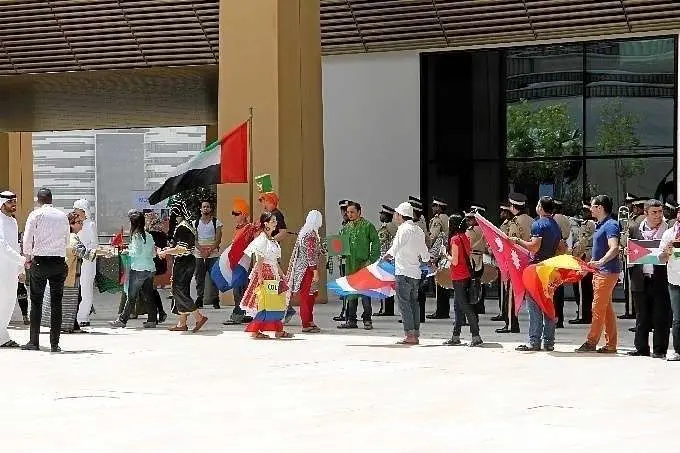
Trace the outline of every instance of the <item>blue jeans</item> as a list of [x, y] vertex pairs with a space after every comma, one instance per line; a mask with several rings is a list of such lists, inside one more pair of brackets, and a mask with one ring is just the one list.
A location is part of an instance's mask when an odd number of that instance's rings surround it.
[[357, 323], [357, 319], [358, 299], [361, 298], [363, 310], [362, 318], [364, 322], [371, 322], [372, 312], [372, 307], [370, 298], [366, 296], [359, 296], [353, 295], [351, 296], [347, 296], [346, 321], [348, 324]]
[[526, 293], [525, 299], [529, 313], [529, 342], [530, 346], [537, 347], [541, 347], [541, 341], [542, 339], [545, 346], [554, 346], [555, 338], [555, 322], [546, 317], [536, 302]]
[[420, 284], [420, 280], [401, 275], [396, 275], [396, 300], [400, 311], [402, 315], [403, 327], [406, 334], [412, 333], [418, 336], [420, 323], [420, 306], [418, 298], [418, 291]]

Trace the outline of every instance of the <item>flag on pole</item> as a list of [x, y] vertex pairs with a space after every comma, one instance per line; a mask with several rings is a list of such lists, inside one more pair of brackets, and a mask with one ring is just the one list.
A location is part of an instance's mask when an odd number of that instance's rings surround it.
[[627, 243], [627, 248], [628, 264], [647, 264], [658, 265], [665, 264], [660, 262], [659, 257], [661, 251], [659, 248], [660, 244], [660, 240], [639, 240], [629, 239]]
[[476, 214], [475, 216], [487, 243], [494, 256], [500, 271], [502, 280], [505, 281], [510, 280], [512, 285], [516, 311], [520, 309], [524, 300], [525, 288], [522, 278], [522, 273], [529, 264], [530, 260], [530, 255], [527, 250], [511, 242], [507, 236], [480, 214]]
[[578, 282], [585, 277], [588, 273], [594, 271], [585, 262], [570, 255], [560, 255], [535, 264], [530, 265], [524, 269], [522, 276], [523, 281], [526, 291], [537, 304], [549, 319], [556, 320], [555, 307], [553, 302], [555, 290], [564, 283], [574, 283]]
[[251, 243], [258, 231], [257, 227], [253, 224], [248, 224], [238, 233], [234, 240], [220, 256], [217, 263], [215, 263], [210, 271], [210, 275], [217, 289], [222, 292], [230, 291], [233, 287], [247, 282], [248, 278], [248, 271], [251, 265], [251, 257], [244, 254], [246, 248]]
[[245, 121], [225, 136], [210, 145], [189, 161], [177, 167], [159, 189], [150, 195], [149, 203], [153, 205], [180, 192], [197, 187], [208, 187], [215, 184], [236, 183], [248, 183], [248, 133], [249, 121]]

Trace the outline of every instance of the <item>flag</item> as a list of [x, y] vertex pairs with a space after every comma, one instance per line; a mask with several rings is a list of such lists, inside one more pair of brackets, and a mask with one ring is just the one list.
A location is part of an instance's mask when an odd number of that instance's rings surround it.
[[248, 121], [245, 121], [218, 141], [214, 142], [189, 161], [177, 167], [159, 189], [149, 196], [149, 203], [153, 205], [176, 194], [186, 190], [198, 187], [208, 187], [215, 184], [232, 183], [248, 183]]
[[248, 224], [237, 234], [233, 241], [221, 255], [210, 271], [211, 277], [216, 287], [219, 291], [224, 292], [231, 290], [234, 286], [239, 286], [248, 280], [248, 271], [251, 265], [251, 257], [244, 254], [244, 251], [254, 238], [258, 228], [253, 224]]
[[113, 236], [110, 241], [110, 245], [117, 248], [122, 248], [124, 245], [124, 239], [123, 230], [121, 227], [121, 231]]
[[594, 271], [585, 262], [570, 255], [560, 255], [535, 264], [530, 265], [524, 269], [522, 276], [523, 282], [527, 292], [538, 305], [546, 316], [552, 320], [555, 320], [555, 309], [553, 300], [555, 291], [561, 285], [567, 283], [574, 283], [580, 281], [589, 272]]
[[627, 245], [627, 250], [628, 264], [647, 264], [658, 265], [665, 264], [660, 262], [659, 257], [661, 251], [659, 248], [660, 244], [660, 240], [639, 240], [629, 239]]
[[374, 298], [384, 299], [395, 295], [395, 265], [382, 259], [348, 276], [339, 278], [333, 281], [328, 283], [327, 288], [331, 291], [342, 297], [352, 295], [362, 295]]
[[512, 285], [516, 311], [520, 309], [524, 300], [525, 290], [524, 284], [522, 278], [522, 273], [529, 264], [530, 260], [530, 255], [527, 250], [511, 242], [506, 235], [481, 215], [477, 214], [475, 216], [478, 224], [482, 230], [483, 235], [493, 254], [500, 271], [502, 280], [505, 281], [510, 280]]

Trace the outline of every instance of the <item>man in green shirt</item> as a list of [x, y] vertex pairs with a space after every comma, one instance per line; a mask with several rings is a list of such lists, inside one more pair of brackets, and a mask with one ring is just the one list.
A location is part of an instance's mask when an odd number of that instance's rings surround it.
[[[349, 252], [346, 258], [346, 275], [350, 275], [362, 268], [367, 266], [378, 260], [380, 256], [380, 243], [376, 227], [361, 216], [361, 204], [354, 202], [349, 202], [347, 209], [348, 222], [339, 233], [346, 238], [349, 245]], [[363, 308], [363, 313], [362, 317], [365, 329], [370, 331], [373, 327], [371, 318], [372, 314], [371, 298], [364, 296], [351, 295], [347, 297], [347, 303], [346, 322], [337, 326], [341, 329], [357, 329], [357, 316], [358, 300], [361, 296]]]

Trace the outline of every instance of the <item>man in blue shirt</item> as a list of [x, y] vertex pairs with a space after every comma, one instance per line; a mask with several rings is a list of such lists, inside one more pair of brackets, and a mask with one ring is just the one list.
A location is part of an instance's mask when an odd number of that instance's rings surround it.
[[[532, 225], [530, 242], [517, 238], [510, 239], [528, 250], [534, 255], [530, 263], [535, 264], [555, 256], [562, 237], [560, 227], [553, 218], [555, 207], [554, 198], [547, 196], [542, 196], [537, 204], [536, 211], [539, 217]], [[555, 321], [546, 317], [539, 306], [527, 293], [525, 299], [529, 313], [529, 344], [517, 346], [516, 351], [541, 351], [541, 339], [546, 351], [554, 351], [555, 331]]]
[[[621, 269], [619, 254], [620, 224], [611, 217], [613, 205], [612, 199], [606, 195], [599, 195], [591, 201], [591, 212], [596, 221], [596, 229], [593, 235], [592, 260], [588, 263], [598, 271], [593, 273], [593, 293], [592, 324], [585, 343], [575, 351], [578, 352], [617, 353], [617, 337], [616, 314], [613, 307], [612, 295], [618, 280]], [[606, 343], [604, 347], [597, 349], [603, 329]]]

